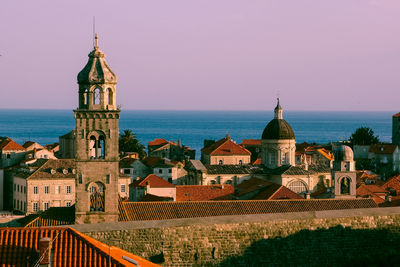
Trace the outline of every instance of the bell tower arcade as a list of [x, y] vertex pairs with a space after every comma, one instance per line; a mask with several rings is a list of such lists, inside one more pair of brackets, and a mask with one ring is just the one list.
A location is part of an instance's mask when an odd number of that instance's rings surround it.
[[119, 150], [118, 146], [119, 130], [119, 110], [116, 105], [116, 88], [117, 78], [105, 61], [105, 55], [98, 47], [98, 37], [96, 33], [94, 50], [90, 52], [88, 62], [78, 75], [79, 93], [79, 101], [78, 108], [74, 111], [76, 123], [76, 153], [75, 157], [76, 165], [76, 191], [75, 218], [77, 224], [89, 223], [110, 222], [118, 220], [118, 189], [119, 167]]

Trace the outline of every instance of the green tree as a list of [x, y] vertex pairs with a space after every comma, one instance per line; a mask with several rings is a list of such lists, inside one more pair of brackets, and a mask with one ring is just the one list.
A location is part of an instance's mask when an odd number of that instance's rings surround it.
[[137, 152], [139, 155], [140, 160], [146, 156], [145, 147], [145, 146], [141, 144], [136, 136], [132, 131], [133, 130], [123, 130], [119, 137], [119, 151], [121, 155], [125, 152]]
[[360, 127], [355, 130], [355, 131], [351, 136], [349, 140], [352, 145], [368, 145], [375, 144], [379, 143], [379, 137], [374, 135], [374, 131], [371, 128], [367, 127]]

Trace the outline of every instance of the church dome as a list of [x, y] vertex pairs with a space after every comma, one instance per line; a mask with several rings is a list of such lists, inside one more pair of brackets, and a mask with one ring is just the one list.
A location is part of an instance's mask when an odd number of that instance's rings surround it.
[[94, 84], [109, 83], [116, 84], [117, 80], [116, 76], [111, 69], [107, 64], [105, 60], [105, 55], [99, 48], [98, 43], [98, 39], [97, 34], [95, 38], [96, 40], [96, 44], [93, 51], [88, 55], [89, 59], [87, 63], [83, 69], [79, 73], [77, 78], [79, 84]]
[[345, 161], [350, 162], [348, 161], [353, 161], [354, 155], [353, 156], [353, 151], [350, 147], [345, 145], [341, 145], [334, 150], [334, 153], [335, 161]]
[[272, 119], [265, 128], [262, 135], [262, 139], [270, 139], [274, 140], [285, 139], [295, 139], [295, 136], [293, 131], [291, 127], [288, 122], [287, 122], [283, 119]]
[[281, 107], [279, 101], [279, 97], [277, 100], [277, 105], [274, 111], [274, 119], [270, 121], [266, 127], [265, 128], [262, 135], [262, 139], [276, 140], [283, 139], [295, 139], [295, 136], [293, 131], [289, 123], [284, 120], [283, 117], [282, 113], [283, 111]]

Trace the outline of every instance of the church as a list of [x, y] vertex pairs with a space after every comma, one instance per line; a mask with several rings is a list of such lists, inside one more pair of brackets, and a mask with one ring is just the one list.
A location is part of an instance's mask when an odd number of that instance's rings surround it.
[[121, 177], [119, 170], [119, 151], [118, 147], [119, 131], [119, 121], [120, 111], [116, 104], [116, 88], [117, 78], [105, 60], [105, 54], [99, 49], [98, 38], [96, 33], [94, 50], [90, 52], [88, 61], [84, 68], [78, 73], [79, 97], [78, 109], [74, 110], [76, 123], [75, 136], [76, 155], [75, 159], [76, 167], [75, 222], [79, 224], [86, 223], [95, 223], [105, 221], [118, 221], [118, 211], [119, 189], [123, 189], [120, 182], [126, 179], [129, 181], [129, 177]]
[[[294, 131], [288, 122], [283, 119], [283, 111], [278, 98], [276, 106], [274, 110], [274, 117], [267, 125], [262, 133], [261, 142], [261, 154], [262, 172], [253, 176], [267, 180], [285, 186], [291, 190], [307, 197], [313, 193], [326, 192], [333, 197], [355, 197], [355, 186], [356, 182], [355, 175], [355, 165], [351, 148], [346, 146], [340, 146], [334, 149], [335, 158], [332, 170], [329, 166], [317, 165], [309, 165], [306, 160], [300, 164], [296, 164], [295, 160], [296, 144]], [[334, 184], [346, 184], [343, 190], [339, 190], [338, 186]], [[345, 176], [347, 180], [343, 180]]]

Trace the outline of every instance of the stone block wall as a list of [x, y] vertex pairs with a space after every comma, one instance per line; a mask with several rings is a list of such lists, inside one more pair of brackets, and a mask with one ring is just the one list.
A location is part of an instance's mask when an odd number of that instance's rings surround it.
[[319, 218], [288, 220], [273, 220], [261, 222], [215, 224], [168, 227], [90, 232], [85, 232], [90, 236], [104, 243], [116, 246], [164, 266], [321, 266], [333, 266], [398, 265], [398, 259], [400, 255], [400, 214], [383, 216], [365, 216], [341, 218]]

